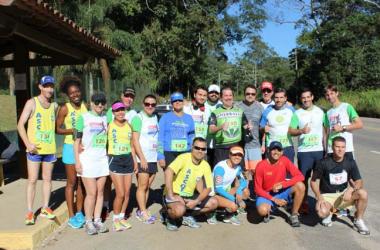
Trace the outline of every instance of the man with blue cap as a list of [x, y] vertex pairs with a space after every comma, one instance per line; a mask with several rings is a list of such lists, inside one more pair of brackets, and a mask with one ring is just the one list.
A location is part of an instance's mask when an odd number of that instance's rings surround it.
[[[289, 223], [292, 227], [299, 227], [300, 224], [298, 211], [301, 205], [305, 191], [305, 187], [303, 183], [304, 177], [298, 169], [287, 157], [283, 156], [283, 147], [281, 143], [277, 141], [272, 141], [269, 146], [268, 151], [268, 158], [258, 163], [254, 179], [255, 191], [257, 195], [256, 206], [259, 215], [264, 217], [264, 222], [269, 222], [270, 214], [272, 207], [281, 207], [285, 206], [292, 201], [293, 203], [291, 210], [291, 214], [288, 219]], [[287, 174], [290, 174], [291, 178], [287, 180]]]
[[170, 100], [173, 107], [173, 111], [167, 113], [162, 116], [159, 122], [158, 145], [158, 160], [160, 167], [165, 168], [179, 155], [185, 152], [189, 152], [190, 151], [195, 132], [195, 127], [193, 119], [191, 115], [185, 114], [183, 110], [184, 106], [184, 97], [182, 93], [176, 92], [170, 96]]
[[[27, 190], [27, 212], [25, 220], [25, 225], [33, 225], [35, 222], [33, 206], [40, 166], [42, 166], [43, 190], [43, 202], [40, 214], [41, 217], [45, 217], [53, 220], [55, 216], [49, 207], [49, 203], [52, 185], [51, 179], [54, 163], [56, 161], [55, 124], [55, 116], [57, 105], [53, 102], [54, 94], [54, 86], [55, 80], [52, 76], [46, 75], [41, 78], [38, 85], [40, 91], [39, 95], [28, 100], [25, 105], [17, 125], [18, 131], [26, 149], [28, 175]], [[27, 131], [24, 127], [27, 122]]]

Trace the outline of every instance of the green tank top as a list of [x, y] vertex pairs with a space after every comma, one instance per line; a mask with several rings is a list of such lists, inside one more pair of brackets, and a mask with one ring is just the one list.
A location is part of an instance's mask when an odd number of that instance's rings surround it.
[[214, 115], [215, 113], [217, 123], [217, 127], [219, 127], [226, 122], [228, 126], [226, 131], [222, 130], [218, 131], [215, 136], [215, 140], [216, 146], [228, 145], [240, 142], [242, 137], [242, 124], [243, 110], [238, 107], [232, 107], [231, 109], [227, 109], [220, 107], [213, 111]]

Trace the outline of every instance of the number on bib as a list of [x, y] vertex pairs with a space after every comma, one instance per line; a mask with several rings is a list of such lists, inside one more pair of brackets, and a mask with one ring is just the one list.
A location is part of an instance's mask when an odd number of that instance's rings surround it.
[[95, 135], [93, 138], [92, 143], [92, 147], [97, 148], [105, 148], [106, 146], [106, 142], [107, 138], [106, 134], [101, 134], [99, 135]]
[[171, 150], [174, 151], [186, 151], [187, 147], [187, 140], [185, 139], [181, 139], [183, 140], [172, 140], [171, 145]]

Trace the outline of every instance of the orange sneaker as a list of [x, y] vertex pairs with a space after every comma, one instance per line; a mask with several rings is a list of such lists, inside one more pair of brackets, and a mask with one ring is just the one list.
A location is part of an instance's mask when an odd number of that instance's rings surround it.
[[41, 217], [44, 217], [49, 219], [53, 219], [57, 216], [54, 215], [52, 210], [48, 207], [44, 208], [42, 208], [40, 214]]
[[25, 217], [25, 225], [33, 225], [35, 224], [34, 213], [31, 211], [27, 213]]

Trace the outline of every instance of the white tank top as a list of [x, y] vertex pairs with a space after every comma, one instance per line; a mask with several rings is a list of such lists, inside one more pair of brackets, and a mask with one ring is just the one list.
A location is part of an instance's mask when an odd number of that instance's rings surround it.
[[[141, 112], [136, 115], [141, 119], [141, 123], [142, 122], [139, 142], [145, 158], [148, 162], [157, 162], [157, 156], [158, 134], [158, 120], [156, 115], [154, 115], [150, 117], [146, 115], [142, 112]], [[140, 161], [141, 160], [137, 158], [139, 163]]]

